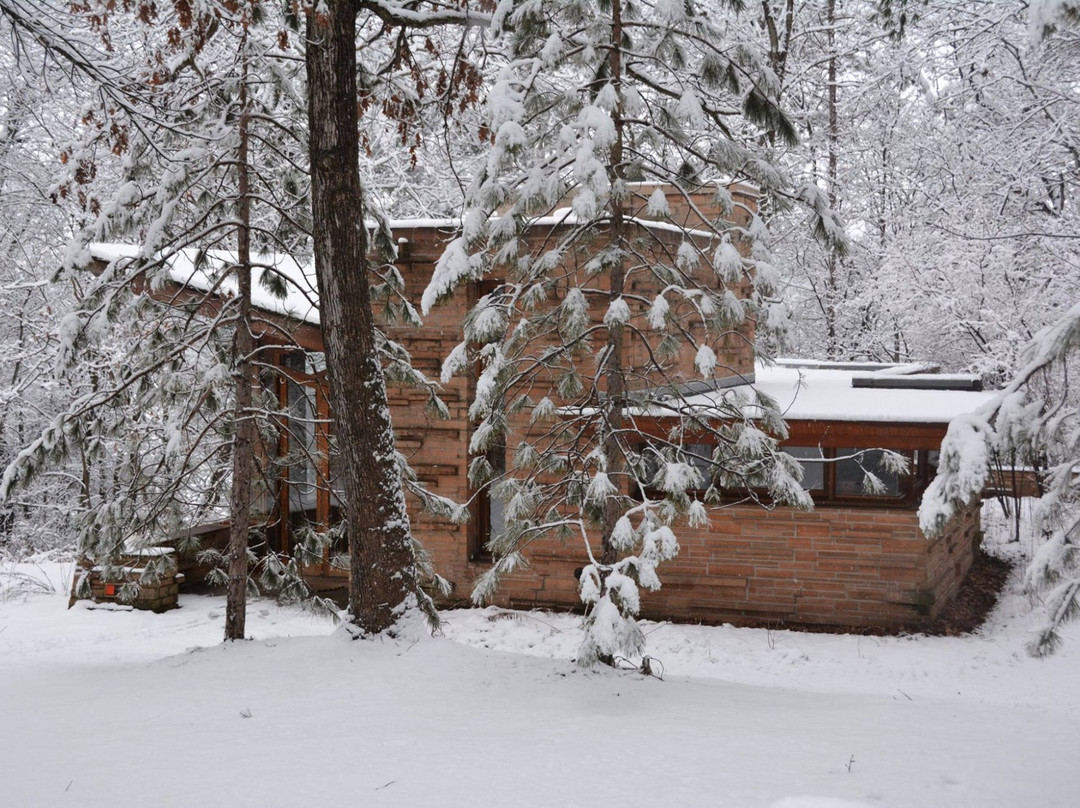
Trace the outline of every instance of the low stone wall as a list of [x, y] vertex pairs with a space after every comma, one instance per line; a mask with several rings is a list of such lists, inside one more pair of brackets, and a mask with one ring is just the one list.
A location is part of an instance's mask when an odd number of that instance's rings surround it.
[[[710, 527], [676, 529], [681, 548], [677, 558], [659, 567], [662, 589], [642, 596], [642, 615], [649, 618], [749, 625], [827, 625], [916, 629], [934, 620], [956, 594], [973, 561], [980, 528], [978, 507], [963, 510], [940, 536], [929, 540], [919, 529], [915, 510], [821, 506], [808, 513], [780, 507], [769, 512], [754, 506], [733, 506], [714, 512]], [[534, 544], [529, 553], [530, 567], [506, 578], [495, 602], [512, 607], [580, 608], [574, 570], [586, 562], [576, 543], [545, 542]]]
[[97, 603], [113, 602], [139, 609], [161, 612], [178, 607], [179, 587], [185, 575], [178, 573], [175, 552], [170, 548], [148, 548], [137, 553], [120, 555], [107, 564], [97, 564], [86, 558], [79, 560], [73, 579], [69, 607], [78, 599], [89, 599]]

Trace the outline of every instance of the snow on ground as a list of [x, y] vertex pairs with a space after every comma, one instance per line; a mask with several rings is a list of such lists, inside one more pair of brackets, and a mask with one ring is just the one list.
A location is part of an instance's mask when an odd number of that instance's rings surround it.
[[[223, 598], [182, 595], [180, 609], [161, 615], [66, 606], [70, 564], [0, 566], [0, 806], [358, 805], [363, 806], [716, 806], [784, 808], [850, 808], [872, 806], [1076, 806], [1080, 790], [1080, 626], [1069, 627], [1063, 651], [1046, 661], [1027, 657], [1022, 648], [1034, 619], [1026, 599], [1010, 593], [981, 632], [967, 638], [865, 637], [649, 624], [650, 652], [664, 665], [664, 681], [627, 671], [581, 671], [571, 662], [581, 633], [572, 616], [484, 610], [449, 611], [443, 637], [374, 642], [351, 642], [328, 622], [260, 600], [249, 606], [249, 642], [222, 646]], [[55, 591], [31, 583], [48, 577]]]

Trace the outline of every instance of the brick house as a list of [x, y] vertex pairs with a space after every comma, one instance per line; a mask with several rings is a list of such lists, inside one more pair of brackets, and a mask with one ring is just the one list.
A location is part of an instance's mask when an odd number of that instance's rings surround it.
[[[713, 347], [727, 375], [690, 400], [705, 409], [716, 395], [735, 395], [752, 385], [762, 387], [780, 404], [791, 431], [784, 447], [802, 461], [815, 508], [810, 513], [732, 501], [713, 511], [709, 528], [679, 528], [679, 557], [659, 568], [663, 587], [642, 597], [643, 616], [709, 622], [917, 626], [935, 618], [956, 592], [972, 562], [979, 533], [978, 502], [962, 513], [941, 536], [930, 541], [919, 532], [916, 510], [919, 496], [933, 473], [937, 452], [950, 419], [976, 408], [985, 398], [967, 379], [914, 373], [914, 367], [786, 362], [770, 368], [754, 367], [752, 322], [721, 338]], [[297, 283], [285, 301], [262, 295], [254, 301], [265, 323], [258, 333], [266, 357], [283, 369], [273, 383], [278, 399], [289, 406], [291, 424], [277, 451], [308, 454], [313, 462], [295, 465], [273, 485], [264, 502], [266, 532], [271, 549], [288, 553], [302, 524], [325, 526], [337, 519], [328, 401], [313, 278], [288, 260], [278, 267]], [[450, 602], [467, 600], [474, 580], [490, 563], [482, 547], [500, 508], [482, 491], [471, 490], [467, 477], [470, 425], [467, 414], [475, 379], [459, 376], [441, 390], [451, 418], [442, 421], [425, 412], [425, 391], [392, 387], [388, 391], [399, 451], [407, 456], [419, 479], [441, 496], [472, 504], [469, 524], [451, 525], [416, 511], [411, 514], [414, 532], [431, 555], [438, 572], [455, 585]], [[584, 549], [552, 538], [531, 546], [529, 567], [505, 578], [496, 602], [513, 607], [573, 608], [579, 605], [575, 572], [585, 562]], [[387, 325], [387, 334], [410, 350], [415, 367], [436, 379], [445, 356], [462, 340], [465, 314], [485, 291], [484, 281], [472, 283], [430, 313], [421, 327]], [[456, 222], [420, 220], [393, 223], [406, 298], [418, 302], [447, 241], [455, 234]], [[712, 189], [691, 196], [697, 209], [689, 210], [680, 193], [667, 188], [673, 218], [690, 227], [719, 214]], [[637, 216], [633, 221], [661, 259], [676, 252], [683, 229]], [[154, 294], [171, 302], [189, 302], [207, 287], [197, 269], [178, 265], [171, 271], [177, 286]], [[909, 459], [909, 475], [873, 470], [882, 486], [873, 496], [863, 491], [863, 468], [876, 466], [880, 448], [894, 451]], [[728, 220], [746, 227], [756, 204], [756, 191], [743, 184], [726, 188], [736, 204]], [[533, 223], [526, 238], [539, 244], [572, 224], [556, 215]], [[323, 587], [348, 574], [328, 557], [307, 571]], [[90, 252], [101, 264], [132, 254], [130, 248], [94, 244]], [[221, 524], [192, 528], [212, 542], [223, 534]], [[681, 357], [687, 381], [695, 377], [692, 357]]]

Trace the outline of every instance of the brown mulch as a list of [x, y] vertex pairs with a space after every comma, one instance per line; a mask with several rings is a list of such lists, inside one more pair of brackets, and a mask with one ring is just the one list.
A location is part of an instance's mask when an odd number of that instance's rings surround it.
[[978, 550], [971, 568], [955, 599], [939, 616], [935, 622], [923, 630], [926, 634], [941, 636], [951, 636], [973, 632], [981, 626], [996, 603], [1011, 571], [1010, 563]]

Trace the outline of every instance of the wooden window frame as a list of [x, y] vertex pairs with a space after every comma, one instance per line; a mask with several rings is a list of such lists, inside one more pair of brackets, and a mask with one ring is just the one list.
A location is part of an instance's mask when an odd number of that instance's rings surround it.
[[[493, 555], [487, 546], [491, 538], [492, 525], [491, 514], [491, 480], [472, 493], [470, 509], [470, 528], [467, 535], [467, 561], [474, 563], [492, 563]], [[473, 309], [480, 298], [495, 291], [506, 283], [505, 279], [495, 278], [485, 278], [476, 281], [471, 285], [469, 299], [469, 311]], [[504, 445], [488, 451], [489, 464], [494, 459], [493, 468], [500, 468], [505, 472], [507, 447]], [[469, 399], [473, 400], [475, 391], [475, 380], [480, 376], [481, 368], [477, 362], [470, 384]], [[493, 456], [501, 450], [501, 461]], [[466, 468], [471, 463], [471, 456], [466, 459]]]
[[[910, 509], [918, 507], [922, 494], [932, 477], [928, 463], [928, 456], [932, 449], [892, 449], [880, 446], [868, 447], [833, 447], [807, 446], [800, 444], [780, 445], [781, 450], [789, 448], [820, 449], [823, 466], [823, 488], [816, 490], [807, 490], [816, 506], [862, 508], [893, 508]], [[837, 491], [836, 472], [839, 458], [851, 457], [855, 452], [888, 451], [907, 457], [909, 472], [899, 477], [900, 493], [894, 496], [862, 493], [840, 495]], [[732, 489], [721, 492], [725, 502], [735, 502], [745, 498], [745, 493]], [[764, 502], [769, 498], [767, 489], [754, 488], [749, 490]], [[703, 495], [706, 489], [693, 489], [687, 492], [692, 495]], [[646, 494], [660, 494], [647, 489]]]

